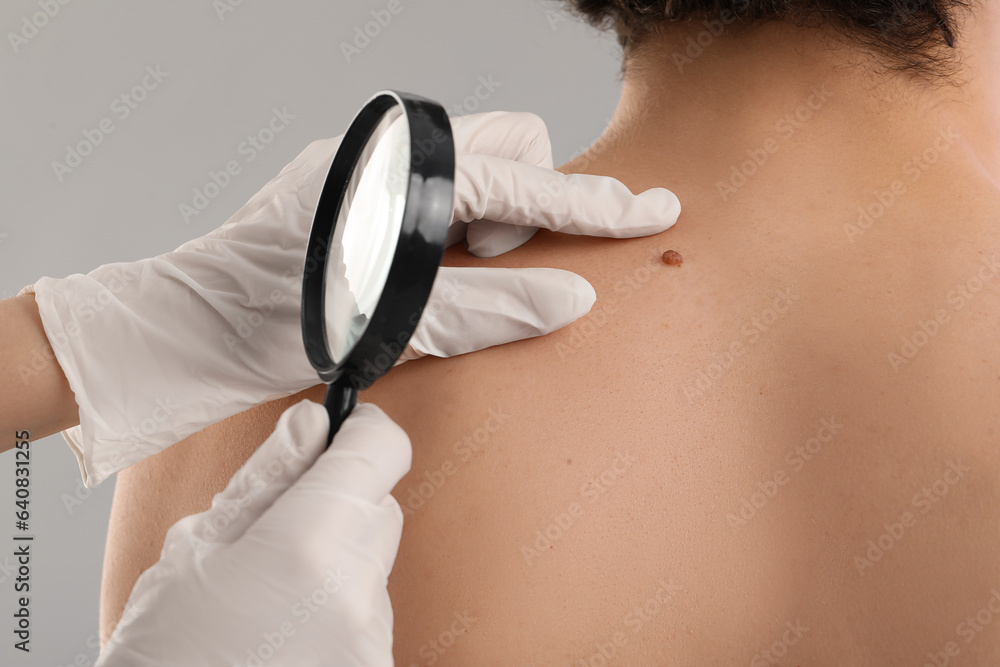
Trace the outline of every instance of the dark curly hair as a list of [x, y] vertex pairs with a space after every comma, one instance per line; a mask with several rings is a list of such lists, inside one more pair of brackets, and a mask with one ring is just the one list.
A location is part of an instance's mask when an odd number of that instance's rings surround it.
[[668, 22], [676, 21], [724, 19], [733, 26], [747, 26], [766, 21], [784, 21], [806, 26], [831, 25], [851, 41], [880, 56], [887, 69], [937, 77], [951, 73], [958, 62], [958, 24], [963, 12], [970, 9], [975, 0], [563, 0], [577, 13], [599, 28], [614, 28], [627, 55], [631, 46], [641, 42], [642, 38]]

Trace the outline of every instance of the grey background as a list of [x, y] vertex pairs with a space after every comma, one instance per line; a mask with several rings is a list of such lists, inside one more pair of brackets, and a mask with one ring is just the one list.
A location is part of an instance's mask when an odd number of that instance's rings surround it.
[[[349, 62], [342, 50], [391, 0], [324, 2], [241, 0], [146, 2], [58, 0], [5, 0], [0, 7], [0, 96], [0, 186], [4, 209], [0, 224], [0, 295], [10, 296], [39, 277], [85, 272], [103, 263], [133, 260], [165, 252], [220, 225], [312, 140], [341, 134], [364, 101], [377, 89], [396, 88], [421, 94], [466, 112], [522, 110], [538, 113], [548, 123], [557, 165], [581, 151], [600, 135], [615, 107], [619, 91], [619, 54], [614, 41], [566, 15], [558, 2], [543, 0], [398, 0], [401, 9]], [[13, 649], [13, 613], [14, 453], [0, 454], [0, 665], [85, 666], [96, 658], [99, 587], [113, 479], [90, 491], [82, 487], [76, 462], [59, 435], [32, 444], [32, 650], [29, 656]], [[178, 208], [232, 159], [244, 168], [200, 214], [185, 222]], [[51, 165], [108, 117], [115, 128], [60, 182]], [[296, 116], [251, 163], [237, 151], [240, 143], [266, 126], [275, 107]], [[111, 102], [141, 82], [148, 65], [169, 74], [122, 120]], [[46, 6], [59, 11], [16, 51], [10, 38]], [[500, 83], [484, 100], [474, 97], [480, 76]]]

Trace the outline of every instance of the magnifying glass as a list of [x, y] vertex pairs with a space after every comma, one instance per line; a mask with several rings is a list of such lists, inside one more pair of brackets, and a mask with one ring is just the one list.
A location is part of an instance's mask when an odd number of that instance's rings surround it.
[[436, 102], [410, 94], [388, 90], [377, 93], [361, 109], [346, 132], [327, 175], [312, 222], [303, 274], [302, 297], [302, 334], [308, 358], [327, 388], [324, 404], [330, 416], [329, 443], [355, 405], [359, 393], [392, 368], [415, 330], [426, 304], [442, 257], [453, 208], [455, 154], [452, 133], [446, 111]]

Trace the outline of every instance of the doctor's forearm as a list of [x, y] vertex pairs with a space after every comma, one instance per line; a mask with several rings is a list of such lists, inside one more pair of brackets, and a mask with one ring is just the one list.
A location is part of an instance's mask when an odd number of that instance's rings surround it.
[[2, 432], [0, 439], [0, 452], [12, 448], [15, 442], [15, 433], [29, 431], [31, 440], [37, 440], [80, 423], [74, 395], [46, 337], [33, 294], [0, 300], [0, 401], [0, 425]]

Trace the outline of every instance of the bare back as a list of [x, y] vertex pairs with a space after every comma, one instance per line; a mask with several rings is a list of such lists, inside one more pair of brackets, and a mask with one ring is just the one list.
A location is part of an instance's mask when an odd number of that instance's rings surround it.
[[[391, 579], [398, 665], [617, 664], [920, 664], [939, 654], [960, 665], [1000, 660], [1000, 416], [1000, 228], [995, 222], [999, 198], [972, 185], [949, 201], [933, 197], [934, 171], [867, 223], [862, 214], [879, 195], [787, 187], [759, 176], [725, 199], [711, 186], [685, 187], [683, 171], [633, 172], [597, 161], [587, 170], [617, 176], [636, 192], [652, 185], [674, 187], [686, 209], [676, 227], [656, 237], [624, 241], [572, 238], [543, 232], [514, 253], [483, 261], [452, 248], [447, 263], [504, 266], [551, 266], [575, 271], [592, 282], [599, 297], [591, 314], [556, 334], [447, 360], [426, 359], [396, 368], [361, 399], [379, 404], [411, 435], [413, 468], [393, 492], [407, 515], [402, 545]], [[105, 569], [101, 631], [110, 633], [138, 572], [156, 560], [166, 527], [182, 515], [205, 508], [233, 471], [268, 434], [285, 400], [218, 425], [119, 475]], [[666, 249], [684, 256], [679, 267], [661, 260]]]

